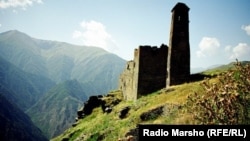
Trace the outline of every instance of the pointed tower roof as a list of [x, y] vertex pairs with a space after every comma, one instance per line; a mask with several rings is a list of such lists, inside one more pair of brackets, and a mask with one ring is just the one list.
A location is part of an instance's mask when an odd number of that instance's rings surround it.
[[184, 3], [178, 2], [173, 8], [171, 11], [172, 12], [176, 10], [184, 10], [189, 11], [190, 8]]

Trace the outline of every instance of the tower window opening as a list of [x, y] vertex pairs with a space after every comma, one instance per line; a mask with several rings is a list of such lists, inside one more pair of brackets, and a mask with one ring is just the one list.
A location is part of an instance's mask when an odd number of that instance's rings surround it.
[[178, 21], [182, 20], [181, 19], [181, 16], [178, 16]]

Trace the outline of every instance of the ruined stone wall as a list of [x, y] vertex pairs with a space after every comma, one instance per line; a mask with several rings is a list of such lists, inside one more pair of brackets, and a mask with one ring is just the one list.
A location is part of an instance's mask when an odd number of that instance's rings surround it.
[[138, 93], [137, 91], [138, 96], [145, 95], [156, 91], [165, 87], [166, 85], [166, 75], [167, 57], [168, 47], [165, 45], [161, 45], [160, 48], [148, 46], [140, 46], [139, 49], [139, 55], [140, 53], [139, 60], [139, 68], [138, 87]]
[[165, 87], [166, 85], [166, 73], [167, 57], [167, 53], [168, 47], [162, 44], [160, 48], [148, 46], [139, 46], [139, 48], [134, 50], [134, 58], [132, 61], [128, 61], [126, 65], [126, 67], [120, 77], [119, 86], [120, 90], [122, 90], [124, 98], [124, 99], [129, 100], [135, 100], [142, 95], [144, 95], [148, 94]]
[[139, 58], [138, 51], [136, 48], [134, 51], [134, 60], [128, 61], [126, 64], [126, 66], [123, 72], [121, 73], [119, 83], [119, 89], [122, 90], [124, 99], [129, 100], [133, 100], [137, 99], [137, 94], [138, 76], [138, 72]]

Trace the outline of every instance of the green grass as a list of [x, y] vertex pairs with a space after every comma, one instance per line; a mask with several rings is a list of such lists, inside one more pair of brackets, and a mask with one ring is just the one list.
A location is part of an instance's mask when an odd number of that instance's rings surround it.
[[[136, 128], [137, 124], [157, 123], [158, 124], [190, 124], [191, 118], [188, 114], [184, 114], [178, 109], [171, 111], [171, 114], [167, 114], [167, 116], [163, 114], [155, 117], [151, 120], [143, 121], [139, 118], [141, 114], [155, 108], [168, 104], [182, 105], [185, 103], [187, 96], [195, 91], [202, 91], [198, 81], [193, 83], [188, 83], [176, 86], [173, 86], [167, 89], [163, 89], [148, 95], [140, 98], [136, 101], [123, 101], [114, 107], [111, 113], [107, 114], [102, 112], [101, 108], [94, 109], [93, 113], [81, 120], [79, 120], [77, 126], [68, 129], [64, 133], [57, 137], [51, 140], [54, 141], [59, 141], [64, 138], [68, 138], [72, 141], [83, 136], [85, 140], [94, 140], [98, 137], [103, 135], [104, 141], [117, 140], [120, 138], [124, 138], [125, 133], [126, 133], [131, 129]], [[130, 106], [131, 108], [126, 118], [122, 119], [119, 118], [119, 114], [120, 110], [126, 106]], [[121, 95], [121, 91], [115, 91], [116, 95]]]

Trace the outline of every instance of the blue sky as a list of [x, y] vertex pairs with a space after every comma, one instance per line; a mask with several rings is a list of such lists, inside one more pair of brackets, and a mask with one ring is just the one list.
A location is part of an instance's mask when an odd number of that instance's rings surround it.
[[35, 38], [66, 42], [78, 45], [82, 45], [97, 46], [103, 48], [108, 51], [116, 54], [126, 60], [132, 60], [134, 49], [141, 45], [147, 45], [158, 46], [169, 43], [169, 36], [171, 17], [171, 10], [177, 2], [184, 2], [190, 8], [189, 15], [191, 62], [191, 68], [203, 67], [203, 68], [219, 64], [225, 64], [235, 60], [236, 58], [241, 61], [246, 60], [250, 60], [250, 0], [164, 0], [73, 0], [18, 0], [0, 0], [0, 32], [4, 32], [10, 30], [18, 30], [27, 34]]

